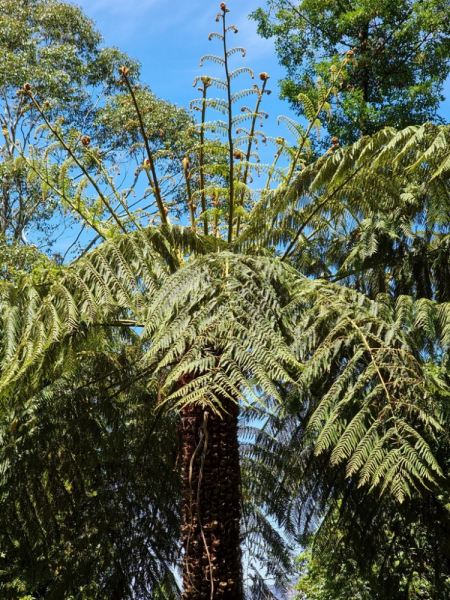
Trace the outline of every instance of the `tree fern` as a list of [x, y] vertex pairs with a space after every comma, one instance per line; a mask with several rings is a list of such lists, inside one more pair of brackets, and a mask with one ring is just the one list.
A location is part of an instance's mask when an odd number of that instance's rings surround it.
[[[88, 138], [67, 137], [47, 117], [30, 84], [21, 92], [32, 102], [68, 159], [61, 169], [48, 157], [20, 154], [44, 189], [51, 189], [104, 240], [71, 265], [36, 277], [23, 276], [18, 285], [3, 284], [0, 291], [2, 331], [0, 394], [9, 411], [19, 411], [25, 399], [39, 395], [48, 384], [75, 376], [81, 360], [110, 341], [110, 333], [138, 327], [139, 335], [130, 334], [138, 350], [128, 380], [117, 385], [110, 400], [135, 385], [155, 385], [158, 409], [181, 413], [184, 571], [184, 598], [208, 597], [216, 592], [242, 597], [239, 544], [240, 486], [237, 428], [239, 410], [266, 415], [262, 431], [253, 431], [244, 468], [243, 488], [254, 505], [248, 512], [247, 542], [261, 559], [261, 536], [251, 531], [259, 526], [272, 545], [267, 568], [279, 579], [287, 572], [289, 550], [265, 516], [275, 516], [291, 541], [317, 515], [317, 502], [337, 501], [344, 493], [360, 498], [369, 491], [403, 502], [443, 481], [444, 472], [433, 451], [441, 434], [439, 407], [434, 399], [448, 393], [445, 377], [433, 370], [434, 358], [446, 355], [450, 328], [445, 294], [440, 294], [438, 267], [446, 262], [446, 218], [439, 204], [446, 193], [445, 132], [387, 130], [341, 150], [336, 141], [323, 157], [310, 166], [309, 135], [318, 124], [352, 54], [332, 70], [330, 87], [318, 81], [318, 100], [302, 98], [309, 125], [304, 129], [285, 119], [294, 144], [277, 137], [275, 162], [267, 166], [258, 163], [257, 142], [267, 138], [255, 127], [265, 115], [260, 106], [269, 76], [261, 72], [255, 105], [236, 117], [234, 104], [247, 94], [233, 95], [231, 84], [238, 75], [254, 75], [246, 66], [231, 70], [227, 45], [226, 5], [221, 3], [222, 32], [209, 37], [224, 44], [223, 57], [207, 56], [225, 67], [225, 80], [200, 77], [202, 97], [192, 105], [202, 113], [199, 124], [188, 129], [192, 139], [177, 172], [187, 197], [179, 211], [189, 213], [189, 227], [172, 226], [171, 205], [163, 193], [165, 178], [158, 169], [138, 91], [128, 67], [120, 67], [121, 81], [127, 91], [127, 106], [135, 111], [126, 127], [141, 136], [139, 149], [146, 153], [136, 175], [147, 177], [154, 226], [132, 213]], [[436, 285], [429, 297], [415, 291], [427, 288], [428, 264], [422, 269], [413, 259], [417, 225], [426, 211], [426, 254], [432, 256]], [[171, 589], [164, 560], [157, 560], [152, 590]], [[266, 184], [259, 193], [250, 186], [252, 172], [266, 173]], [[85, 176], [80, 190], [69, 180], [73, 164]], [[205, 112], [211, 108], [222, 111], [226, 119], [209, 122]], [[225, 90], [226, 100], [206, 97], [210, 86]], [[253, 573], [255, 593], [264, 593], [262, 577]], [[324, 279], [343, 280], [349, 287], [330, 283]], [[403, 251], [400, 270], [395, 258]], [[440, 155], [434, 169], [429, 162]], [[278, 161], [287, 156], [287, 167]]]

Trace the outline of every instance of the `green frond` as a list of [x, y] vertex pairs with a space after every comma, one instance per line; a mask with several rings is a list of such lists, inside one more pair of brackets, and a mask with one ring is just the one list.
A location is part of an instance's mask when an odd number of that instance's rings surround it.
[[260, 118], [262, 122], [262, 117], [261, 115], [249, 112], [246, 112], [239, 115], [235, 115], [232, 120], [233, 126], [240, 126], [240, 124], [245, 123], [246, 121], [253, 120], [256, 116], [256, 118]]
[[[202, 99], [198, 99], [191, 101], [191, 107], [197, 104], [201, 106], [204, 103], [206, 107], [217, 111], [223, 114], [227, 114], [229, 109], [227, 101], [221, 99], [217, 99], [207, 98], [206, 100]], [[198, 126], [201, 127], [201, 124]]]
[[297, 98], [299, 102], [303, 105], [303, 110], [306, 117], [310, 122], [315, 121], [316, 117], [316, 110], [312, 102], [309, 97], [302, 93], [300, 93]]
[[210, 77], [210, 81], [213, 86], [223, 91], [225, 91], [228, 89], [227, 82], [224, 80], [220, 78], [214, 77]]
[[[357, 293], [317, 282], [312, 285], [309, 281], [299, 285], [299, 300], [306, 309], [298, 323], [298, 336], [293, 347], [305, 363], [300, 380], [305, 403], [312, 387], [332, 375], [330, 382], [322, 392], [308, 425], [316, 453], [330, 452], [331, 464], [347, 463], [347, 476], [359, 476], [361, 485], [369, 484], [383, 491], [389, 489], [400, 501], [409, 494], [412, 480], [416, 486], [433, 484], [442, 473], [430, 450], [426, 437], [435, 435], [440, 428], [430, 390], [434, 388], [428, 375], [415, 351], [414, 338], [409, 337], [417, 327], [433, 336], [438, 313], [431, 303], [416, 302], [400, 297], [395, 305], [385, 296], [380, 304], [369, 301]], [[445, 385], [441, 381], [442, 391], [445, 392]]]
[[302, 126], [294, 120], [281, 114], [278, 118], [278, 124], [283, 123], [291, 134], [292, 134], [296, 141], [304, 135], [304, 130]]

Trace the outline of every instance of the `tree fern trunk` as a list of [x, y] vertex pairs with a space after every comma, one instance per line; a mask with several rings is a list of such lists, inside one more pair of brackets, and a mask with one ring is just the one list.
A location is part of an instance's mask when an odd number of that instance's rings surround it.
[[183, 600], [243, 600], [241, 557], [239, 537], [240, 503], [240, 471], [238, 441], [237, 437], [238, 405], [224, 398], [221, 415], [195, 404], [182, 410], [182, 420], [183, 462], [182, 466], [183, 488], [183, 545], [184, 551], [183, 574]]

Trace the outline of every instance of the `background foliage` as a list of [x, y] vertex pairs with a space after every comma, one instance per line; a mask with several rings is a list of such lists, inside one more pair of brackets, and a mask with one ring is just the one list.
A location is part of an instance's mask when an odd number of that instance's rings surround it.
[[445, 0], [427, 1], [404, 0], [394, 3], [389, 0], [358, 0], [354, 2], [327, 0], [270, 0], [267, 5], [254, 12], [252, 16], [257, 21], [259, 33], [265, 38], [274, 37], [277, 52], [281, 63], [286, 69], [286, 78], [281, 81], [281, 94], [295, 108], [298, 94], [313, 90], [316, 78], [320, 77], [327, 82], [330, 65], [338, 63], [343, 53], [350, 51], [355, 53], [356, 62], [347, 70], [339, 91], [339, 101], [326, 128], [331, 136], [337, 136], [343, 144], [353, 143], [362, 135], [371, 135], [387, 125], [400, 128], [437, 119], [444, 83], [449, 71], [450, 45], [448, 16], [449, 4]]

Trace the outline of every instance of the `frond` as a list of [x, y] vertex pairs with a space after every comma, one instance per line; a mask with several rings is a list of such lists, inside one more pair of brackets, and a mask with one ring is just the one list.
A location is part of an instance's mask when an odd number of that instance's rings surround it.
[[304, 135], [304, 129], [299, 123], [292, 119], [281, 114], [278, 118], [278, 124], [283, 123], [291, 134], [293, 135], [296, 141], [302, 136]]
[[247, 67], [241, 67], [234, 70], [230, 73], [230, 78], [231, 80], [236, 78], [237, 77], [242, 74], [247, 73], [251, 76], [252, 79], [254, 79], [254, 74], [253, 70]]
[[249, 89], [244, 89], [232, 94], [232, 101], [233, 103], [252, 95], [258, 94], [260, 93], [258, 89], [254, 87]]
[[303, 110], [306, 117], [310, 122], [315, 121], [316, 117], [316, 110], [311, 100], [304, 93], [300, 93], [297, 98], [299, 102], [303, 105]]
[[244, 57], [246, 56], [246, 50], [242, 47], [235, 47], [230, 49], [227, 52], [227, 57], [228, 57], [236, 53], [241, 53], [243, 58]]
[[203, 66], [203, 64], [205, 60], [213, 62], [222, 66], [226, 63], [225, 62], [224, 59], [218, 56], [208, 54], [203, 56], [202, 57], [200, 61], [200, 66]]
[[[442, 474], [426, 439], [432, 439], [441, 428], [431, 392], [434, 387], [415, 349], [414, 336], [410, 337], [416, 326], [433, 334], [436, 311], [428, 304], [408, 302], [410, 308], [405, 312], [405, 301], [401, 298], [393, 305], [385, 296], [380, 304], [368, 301], [362, 296], [339, 287], [334, 287], [318, 282], [299, 285], [302, 306], [309, 306], [299, 321], [294, 347], [305, 364], [300, 381], [304, 403], [311, 404], [308, 391], [321, 381], [330, 380], [322, 392], [309, 422], [309, 426], [316, 453], [330, 452], [331, 464], [347, 463], [347, 476], [359, 475], [361, 485], [369, 484], [383, 491], [387, 489], [401, 501], [410, 494], [412, 480], [416, 486], [434, 484]], [[441, 380], [438, 385], [444, 393], [447, 385]], [[314, 288], [316, 296], [310, 296]]]

